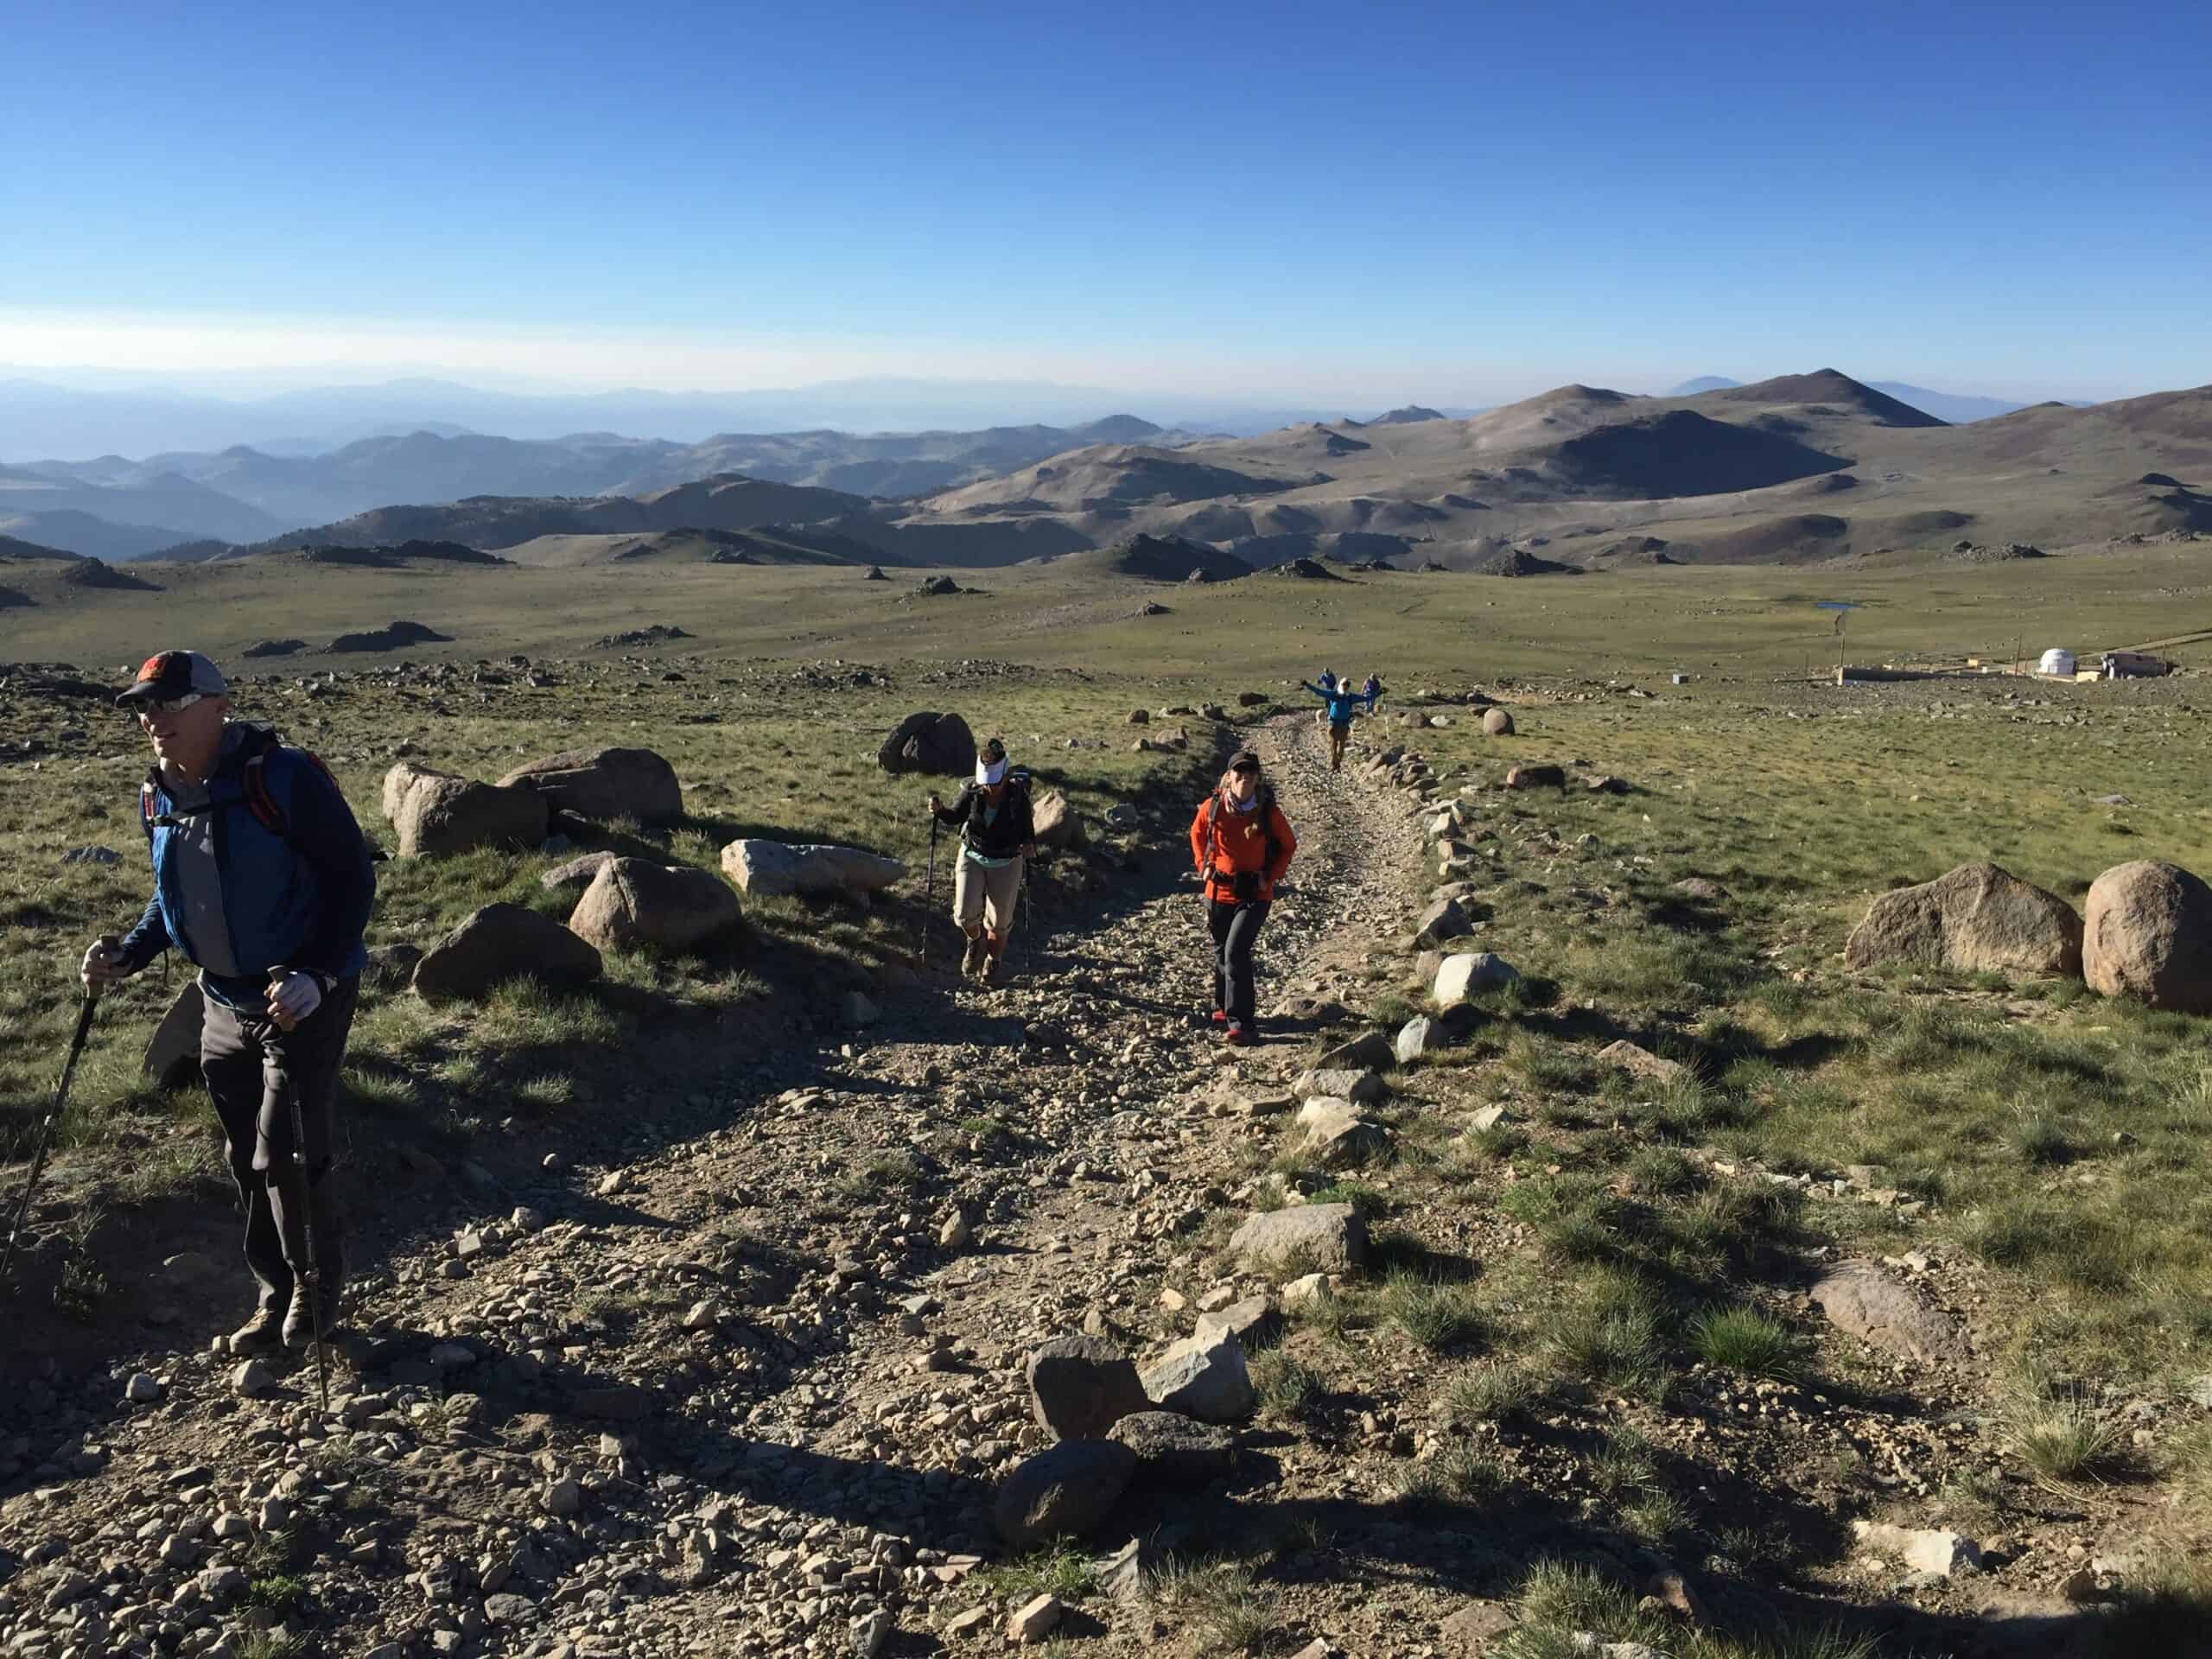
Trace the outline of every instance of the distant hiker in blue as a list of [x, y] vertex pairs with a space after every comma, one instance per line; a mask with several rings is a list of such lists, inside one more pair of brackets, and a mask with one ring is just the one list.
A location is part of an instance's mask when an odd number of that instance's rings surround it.
[[[203, 1007], [199, 1056], [246, 1217], [244, 1254], [261, 1288], [256, 1314], [228, 1339], [233, 1354], [306, 1347], [322, 1339], [334, 1323], [343, 1281], [342, 1243], [331, 1165], [334, 1099], [354, 1009], [375, 887], [371, 853], [342, 792], [318, 760], [260, 726], [227, 720], [227, 684], [215, 664], [198, 652], [166, 651], [147, 660], [118, 704], [137, 715], [156, 757], [138, 803], [154, 874], [154, 895], [129, 935], [96, 939], [79, 969], [88, 989], [133, 976], [173, 946], [198, 967]], [[306, 1146], [305, 1172], [292, 1158], [295, 1091]]]
[[1351, 690], [1348, 683], [1338, 682], [1332, 676], [1325, 675], [1325, 686], [1306, 682], [1302, 687], [1324, 700], [1324, 713], [1328, 722], [1332, 771], [1340, 770], [1344, 752], [1349, 738], [1351, 721], [1358, 712], [1363, 694]]
[[1371, 672], [1363, 684], [1363, 691], [1367, 705], [1367, 713], [1371, 716], [1375, 712], [1377, 700], [1382, 687], [1378, 677]]

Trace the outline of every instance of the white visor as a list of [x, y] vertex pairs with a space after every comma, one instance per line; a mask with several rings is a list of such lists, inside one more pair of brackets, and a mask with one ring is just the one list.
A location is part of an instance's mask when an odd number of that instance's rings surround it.
[[1008, 764], [1005, 759], [993, 764], [978, 760], [975, 779], [980, 785], [995, 785], [1003, 781], [1006, 776]]

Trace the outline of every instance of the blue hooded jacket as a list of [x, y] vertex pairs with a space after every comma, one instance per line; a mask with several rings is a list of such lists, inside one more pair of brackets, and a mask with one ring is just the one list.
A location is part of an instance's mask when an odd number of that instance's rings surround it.
[[1327, 719], [1331, 724], [1349, 724], [1364, 700], [1363, 695], [1346, 685], [1340, 685], [1332, 690], [1308, 683], [1304, 683], [1304, 688], [1322, 698], [1326, 705]]
[[[339, 979], [359, 974], [366, 962], [364, 935], [374, 899], [375, 880], [369, 849], [347, 803], [330, 775], [307, 752], [279, 744], [271, 733], [249, 727], [245, 742], [226, 743], [208, 786], [214, 854], [237, 976], [203, 976], [207, 992], [229, 1006], [257, 1008], [264, 1003], [270, 969], [281, 966]], [[177, 827], [163, 821], [175, 807], [156, 768], [141, 792], [155, 890], [138, 923], [122, 942], [121, 957], [128, 971], [137, 971], [173, 944], [189, 957], [177, 868]], [[260, 811], [248, 798], [248, 763], [260, 757]]]

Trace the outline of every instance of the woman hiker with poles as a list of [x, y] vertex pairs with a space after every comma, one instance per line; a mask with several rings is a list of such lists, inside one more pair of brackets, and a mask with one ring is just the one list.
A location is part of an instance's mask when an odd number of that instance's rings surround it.
[[1194, 861], [1206, 887], [1208, 931], [1214, 945], [1212, 1019], [1229, 1044], [1247, 1044], [1256, 1038], [1254, 946], [1279, 882], [1295, 854], [1297, 841], [1268, 785], [1262, 781], [1257, 753], [1245, 748], [1234, 755], [1217, 789], [1199, 807], [1190, 830]]
[[1034, 855], [1034, 823], [1027, 772], [1010, 766], [1002, 741], [994, 736], [980, 749], [975, 778], [948, 808], [933, 791], [927, 801], [934, 823], [962, 829], [962, 850], [957, 862], [954, 888], [954, 917], [967, 939], [960, 972], [989, 984], [998, 978], [1004, 950], [1012, 931], [1027, 859]]
[[137, 973], [173, 944], [199, 968], [204, 1008], [200, 1058], [246, 1217], [244, 1252], [260, 1287], [256, 1313], [228, 1339], [234, 1354], [321, 1345], [335, 1321], [344, 1277], [343, 1244], [331, 1165], [334, 1101], [365, 952], [362, 940], [375, 895], [371, 854], [343, 794], [318, 760], [263, 728], [228, 720], [227, 685], [213, 662], [194, 652], [169, 650], [148, 659], [118, 704], [136, 713], [156, 761], [141, 789], [140, 809], [154, 876], [154, 895], [129, 935], [98, 938], [86, 952], [80, 972], [89, 991]]

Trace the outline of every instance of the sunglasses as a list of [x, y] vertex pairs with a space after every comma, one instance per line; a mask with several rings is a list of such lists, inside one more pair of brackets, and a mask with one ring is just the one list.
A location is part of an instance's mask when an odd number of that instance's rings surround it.
[[1243, 776], [1256, 776], [1261, 769], [1255, 765], [1246, 764], [1232, 766], [1231, 771], [1234, 774]]
[[140, 702], [137, 711], [142, 716], [160, 713], [174, 714], [184, 711], [206, 698], [208, 694], [194, 691], [169, 699], [147, 699]]

